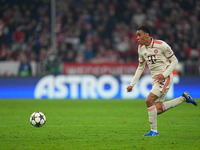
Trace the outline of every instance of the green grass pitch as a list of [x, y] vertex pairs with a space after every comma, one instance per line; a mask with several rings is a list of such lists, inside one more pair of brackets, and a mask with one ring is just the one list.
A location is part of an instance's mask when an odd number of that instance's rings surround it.
[[[148, 114], [144, 100], [0, 100], [0, 149], [3, 150], [80, 150], [154, 150], [158, 149], [167, 150], [175, 149], [184, 150], [200, 150], [200, 110], [199, 106], [196, 107], [191, 104], [184, 103], [158, 116], [158, 130], [160, 135], [157, 137], [143, 137], [142, 135], [148, 132], [150, 129], [148, 121]], [[43, 127], [38, 128], [31, 125], [29, 121], [30, 115], [35, 111], [41, 111], [46, 115], [47, 121]]]

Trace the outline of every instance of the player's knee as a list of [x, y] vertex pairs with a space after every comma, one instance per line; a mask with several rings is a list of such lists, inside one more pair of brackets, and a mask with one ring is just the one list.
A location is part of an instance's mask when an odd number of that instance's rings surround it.
[[157, 113], [158, 115], [163, 113], [164, 111], [162, 105], [164, 104], [162, 102], [158, 102], [154, 105], [156, 105]]
[[163, 110], [161, 109], [157, 109], [157, 113], [158, 115], [163, 113]]
[[146, 102], [145, 100], [147, 107], [150, 107], [154, 105], [154, 101], [150, 99], [146, 99]]
[[150, 93], [147, 98], [146, 101], [147, 108], [148, 107], [150, 107], [154, 105], [157, 98], [158, 98], [155, 94], [151, 93]]

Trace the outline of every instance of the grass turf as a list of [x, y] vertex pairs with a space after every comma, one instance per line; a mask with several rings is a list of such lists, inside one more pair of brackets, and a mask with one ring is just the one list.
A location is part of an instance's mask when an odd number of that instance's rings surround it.
[[[9, 149], [18, 150], [32, 150], [36, 149], [47, 150], [63, 149], [72, 150], [126, 150], [141, 149], [145, 150], [158, 149], [191, 149], [200, 149], [200, 113], [199, 106], [196, 107], [191, 104], [184, 103], [177, 107], [168, 111], [163, 114], [158, 116], [158, 130], [160, 135], [157, 137], [143, 137], [141, 136], [149, 131], [148, 115], [147, 110], [145, 105], [145, 101], [141, 100], [0, 100], [0, 149], [5, 150]], [[31, 125], [29, 121], [29, 116], [35, 111], [41, 111], [46, 115], [47, 121], [43, 127], [38, 128]]]

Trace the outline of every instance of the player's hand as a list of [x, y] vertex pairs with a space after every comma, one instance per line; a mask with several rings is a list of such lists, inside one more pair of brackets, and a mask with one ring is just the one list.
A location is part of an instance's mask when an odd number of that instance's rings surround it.
[[127, 88], [127, 92], [133, 91], [132, 90], [133, 86], [129, 85]]
[[159, 83], [163, 81], [165, 79], [163, 75], [164, 74], [158, 74], [154, 76], [154, 80], [155, 82], [159, 82]]

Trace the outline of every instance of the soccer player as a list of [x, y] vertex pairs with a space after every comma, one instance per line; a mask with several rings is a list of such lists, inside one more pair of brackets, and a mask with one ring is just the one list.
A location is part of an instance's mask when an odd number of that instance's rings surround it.
[[146, 62], [147, 64], [149, 69], [153, 80], [152, 90], [150, 92], [145, 102], [147, 107], [149, 117], [149, 121], [151, 129], [149, 133], [142, 135], [145, 136], [158, 136], [157, 125], [157, 115], [162, 113], [180, 104], [185, 101], [188, 103], [191, 103], [197, 106], [197, 104], [194, 99], [192, 99], [190, 95], [186, 92], [185, 92], [179, 97], [169, 101], [164, 102], [165, 97], [172, 83], [173, 78], [173, 74], [172, 73], [178, 63], [178, 61], [171, 48], [166, 42], [160, 40], [156, 40], [151, 37], [151, 32], [149, 27], [143, 25], [137, 28], [137, 39], [139, 43], [138, 49], [139, 59], [139, 64], [137, 68], [136, 72], [130, 84], [127, 88], [127, 92], [130, 92], [139, 79], [144, 70]]

